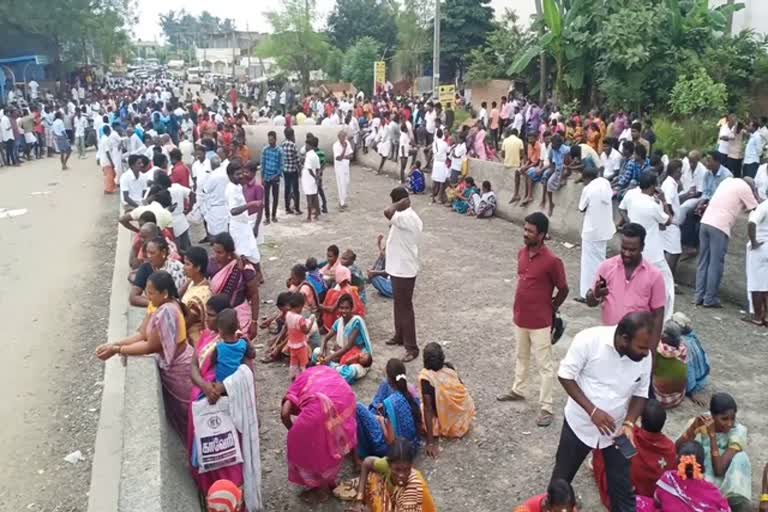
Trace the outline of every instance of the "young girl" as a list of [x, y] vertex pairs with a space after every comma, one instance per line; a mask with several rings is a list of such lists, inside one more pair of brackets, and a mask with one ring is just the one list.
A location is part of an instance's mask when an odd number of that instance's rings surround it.
[[304, 296], [299, 293], [293, 293], [289, 300], [289, 309], [286, 314], [285, 320], [287, 343], [290, 356], [290, 375], [292, 380], [306, 369], [309, 360], [308, 335], [314, 325], [315, 319], [313, 314], [306, 320], [301, 313], [304, 306]]
[[425, 183], [424, 174], [421, 168], [421, 161], [416, 161], [408, 176], [408, 188], [411, 193], [416, 194], [420, 194], [424, 193], [425, 189]]
[[327, 249], [326, 255], [327, 259], [326, 264], [320, 269], [320, 273], [328, 284], [334, 282], [335, 272], [337, 267], [340, 250], [337, 245], [330, 245]]
[[327, 290], [327, 286], [320, 272], [317, 259], [313, 257], [310, 257], [306, 260], [304, 268], [306, 277], [306, 281], [314, 288], [320, 303], [324, 300]]
[[221, 340], [217, 345], [215, 353], [211, 356], [216, 367], [216, 382], [222, 382], [228, 377], [235, 373], [246, 358], [253, 359], [255, 355], [252, 346], [244, 339], [238, 335], [239, 325], [236, 310], [229, 308], [220, 312], [217, 317], [217, 326]]

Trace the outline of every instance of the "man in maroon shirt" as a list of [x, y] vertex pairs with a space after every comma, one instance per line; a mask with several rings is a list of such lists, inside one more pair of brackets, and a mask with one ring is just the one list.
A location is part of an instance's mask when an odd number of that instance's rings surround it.
[[187, 188], [191, 188], [190, 183], [190, 171], [182, 161], [182, 155], [180, 150], [174, 147], [169, 154], [172, 167], [170, 177], [172, 183], [177, 183]]
[[253, 161], [247, 163], [242, 169], [242, 189], [245, 200], [249, 203], [255, 201], [262, 203], [254, 207], [249, 207], [248, 212], [253, 229], [258, 244], [263, 242], [263, 235], [260, 239], [259, 235], [264, 211], [264, 189], [259, 180], [255, 180], [255, 176], [258, 164]]
[[[496, 397], [500, 401], [516, 401], [525, 399], [523, 389], [528, 380], [530, 355], [532, 351], [539, 369], [541, 385], [539, 400], [541, 411], [536, 424], [544, 428], [553, 422], [553, 387], [555, 379], [551, 340], [551, 331], [555, 313], [569, 294], [563, 262], [544, 245], [544, 239], [548, 231], [548, 218], [542, 212], [535, 212], [526, 217], [524, 229], [524, 247], [518, 252], [518, 279], [514, 307], [514, 327], [516, 343], [516, 358], [515, 377], [512, 389], [509, 393]], [[557, 294], [552, 296], [556, 288]]]

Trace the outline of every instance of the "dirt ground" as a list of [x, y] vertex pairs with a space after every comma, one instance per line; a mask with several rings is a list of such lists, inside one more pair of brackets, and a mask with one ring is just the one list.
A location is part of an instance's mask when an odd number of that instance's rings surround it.
[[[442, 206], [430, 206], [426, 197], [416, 197], [412, 203], [425, 223], [420, 252], [422, 268], [416, 283], [415, 304], [419, 345], [440, 341], [474, 397], [478, 415], [473, 430], [464, 440], [440, 441], [441, 453], [435, 461], [419, 456], [416, 466], [425, 473], [440, 511], [509, 511], [529, 496], [544, 492], [551, 473], [566, 394], [556, 385], [556, 423], [545, 429], [536, 427], [538, 378], [534, 367], [528, 403], [498, 404], [494, 396], [510, 388], [514, 365], [515, 341], [512, 334], [512, 308], [516, 278], [516, 254], [522, 243], [522, 228], [499, 219], [479, 220], [459, 215]], [[330, 243], [356, 251], [360, 268], [370, 267], [376, 256], [376, 233], [386, 233], [387, 224], [382, 212], [389, 203], [388, 193], [397, 182], [360, 167], [352, 167], [351, 208], [342, 214], [334, 208], [335, 182], [332, 169], [326, 169], [326, 187], [332, 212], [318, 224], [306, 225], [280, 211], [280, 222], [266, 229], [267, 244], [262, 249], [267, 282], [262, 289], [262, 300], [273, 299], [283, 289], [290, 267], [311, 255], [321, 258]], [[741, 407], [738, 419], [750, 428], [748, 452], [753, 462], [754, 491], [757, 495], [768, 442], [763, 426], [768, 399], [762, 391], [768, 383], [763, 368], [768, 330], [752, 328], [738, 320], [738, 308], [731, 306], [715, 313], [690, 306], [691, 290], [683, 289], [677, 300], [678, 308], [690, 315], [712, 361], [712, 389], [732, 392]], [[260, 419], [262, 426], [263, 489], [268, 511], [309, 509], [297, 498], [298, 490], [288, 482], [285, 455], [286, 432], [279, 419], [279, 404], [290, 383], [287, 366], [281, 364], [257, 365]], [[383, 378], [386, 361], [402, 353], [383, 344], [392, 335], [392, 304], [368, 287], [368, 326], [374, 345], [374, 366], [368, 376], [354, 386], [359, 401], [369, 403]], [[556, 360], [562, 358], [574, 333], [598, 323], [598, 312], [572, 301], [573, 291], [561, 311], [567, 322], [566, 337], [555, 347]], [[587, 511], [602, 510], [592, 478], [584, 466], [573, 484]], [[557, 238], [548, 244], [565, 261], [571, 290], [578, 289], [579, 247], [568, 249]], [[705, 412], [689, 401], [670, 412], [665, 432], [675, 438], [690, 417]], [[422, 366], [420, 359], [408, 364], [408, 377], [413, 383]], [[346, 509], [344, 505], [333, 500], [312, 510], [335, 511]], [[342, 476], [353, 476], [352, 465], [346, 465]], [[272, 305], [261, 305], [263, 313], [275, 311]]]
[[[86, 160], [71, 159], [69, 171], [62, 172], [56, 158], [24, 163], [20, 168], [0, 167], [0, 208], [27, 208], [27, 214], [12, 218], [0, 218], [0, 268], [3, 278], [0, 284], [0, 318], [4, 327], [0, 387], [5, 391], [0, 407], [0, 499], [0, 511], [77, 512], [86, 510], [92, 454], [100, 403], [102, 365], [93, 365], [93, 349], [104, 341], [107, 325], [109, 295], [113, 263], [117, 198], [103, 196], [101, 173], [91, 152]], [[86, 460], [73, 465], [64, 461], [64, 457], [79, 449]]]

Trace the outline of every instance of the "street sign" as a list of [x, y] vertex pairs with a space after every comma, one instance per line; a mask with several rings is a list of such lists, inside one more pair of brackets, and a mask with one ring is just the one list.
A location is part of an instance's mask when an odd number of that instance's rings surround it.
[[455, 99], [455, 85], [443, 85], [438, 87], [439, 93], [439, 101], [444, 109], [449, 106], [454, 107]]
[[383, 90], [386, 82], [386, 65], [385, 61], [375, 61], [374, 64], [374, 84], [373, 91], [374, 95]]

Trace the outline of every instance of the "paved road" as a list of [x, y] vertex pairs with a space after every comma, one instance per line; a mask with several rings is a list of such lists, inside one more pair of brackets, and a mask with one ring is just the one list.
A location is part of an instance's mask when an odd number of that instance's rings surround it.
[[[0, 498], [0, 511], [85, 511], [93, 443], [98, 413], [103, 366], [95, 363], [92, 355], [94, 347], [104, 340], [114, 253], [117, 198], [103, 196], [101, 173], [91, 152], [86, 160], [70, 159], [71, 170], [62, 172], [55, 158], [27, 163], [18, 168], [0, 168], [0, 209], [27, 208], [27, 214], [12, 218], [0, 218], [0, 318], [3, 324], [0, 387], [4, 391], [0, 406]], [[87, 460], [74, 465], [64, 462], [64, 456], [79, 449]]]

